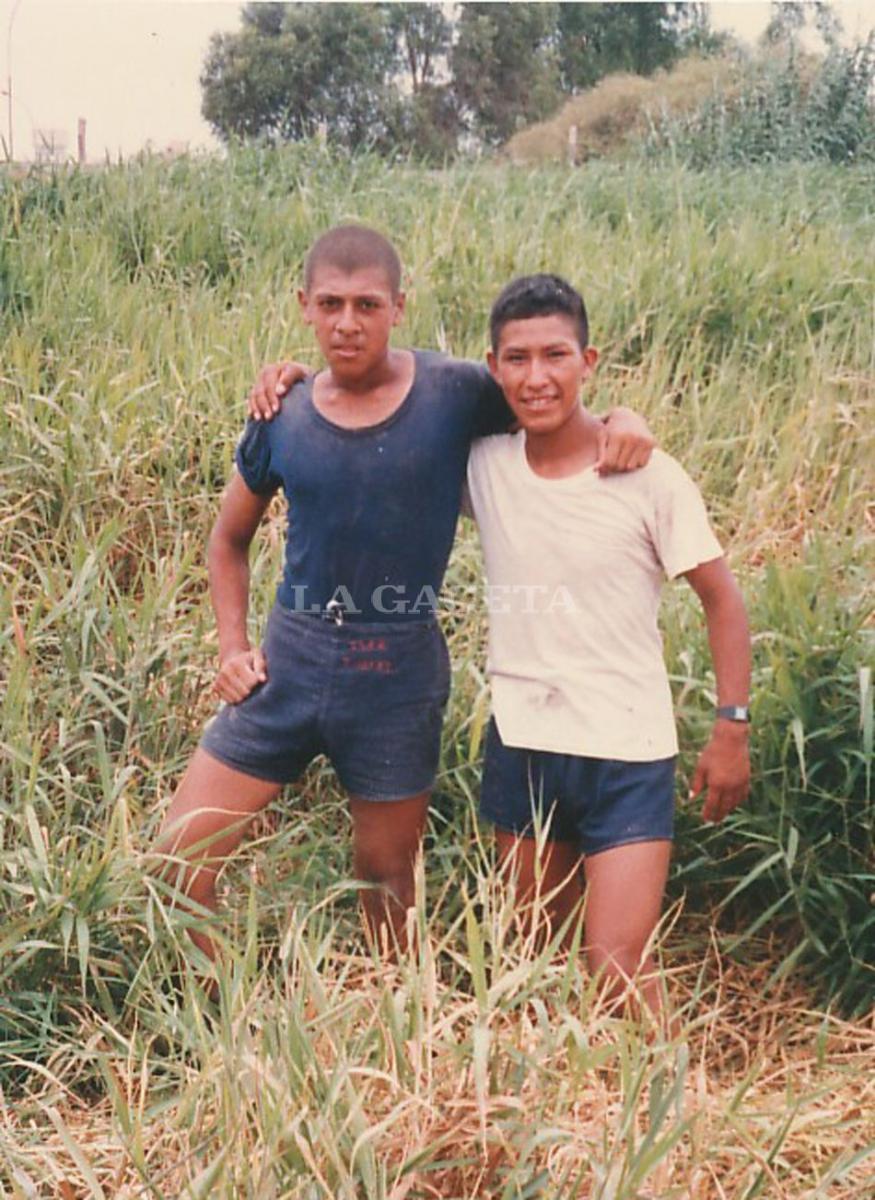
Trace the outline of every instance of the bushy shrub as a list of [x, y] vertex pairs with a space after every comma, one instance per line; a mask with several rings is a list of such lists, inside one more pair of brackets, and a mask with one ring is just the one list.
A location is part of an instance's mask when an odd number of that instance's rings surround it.
[[[741, 164], [787, 161], [825, 161], [841, 165], [875, 158], [875, 33], [866, 41], [847, 48], [832, 37], [821, 57], [804, 52], [791, 40], [747, 57], [691, 57], [651, 77], [615, 73], [569, 101], [551, 118], [518, 132], [506, 145], [505, 152], [516, 164], [567, 160], [572, 155], [580, 162], [599, 157], [626, 155], [640, 148], [648, 158], [670, 155], [698, 169], [718, 163]], [[576, 149], [569, 144], [571, 127], [576, 129]]]
[[527, 163], [564, 160], [569, 156], [569, 132], [573, 126], [577, 132], [577, 161], [609, 155], [621, 151], [646, 135], [656, 114], [670, 114], [674, 118], [702, 104], [713, 92], [719, 80], [728, 78], [732, 70], [731, 60], [724, 58], [687, 57], [670, 70], [659, 71], [649, 77], [626, 73], [611, 74], [586, 91], [569, 99], [555, 115], [516, 134], [506, 145], [506, 153], [514, 162]]
[[792, 43], [741, 63], [731, 82], [718, 82], [711, 94], [694, 111], [663, 110], [653, 121], [645, 145], [649, 152], [670, 152], [689, 164], [701, 168], [721, 161], [735, 164], [797, 160], [826, 160], [835, 164], [875, 159], [875, 103], [872, 98], [875, 81], [875, 34], [850, 49], [833, 41], [821, 59], [804, 54]]

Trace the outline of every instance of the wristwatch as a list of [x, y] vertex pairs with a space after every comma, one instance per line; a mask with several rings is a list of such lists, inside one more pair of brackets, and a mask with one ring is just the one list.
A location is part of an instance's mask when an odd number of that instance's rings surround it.
[[750, 723], [750, 711], [749, 706], [733, 705], [727, 705], [716, 707], [716, 717], [739, 723]]

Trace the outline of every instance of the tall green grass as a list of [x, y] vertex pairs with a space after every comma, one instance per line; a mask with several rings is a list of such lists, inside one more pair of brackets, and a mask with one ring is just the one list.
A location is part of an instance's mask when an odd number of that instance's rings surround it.
[[[410, 306], [400, 340], [480, 357], [489, 301], [512, 273], [557, 269], [583, 287], [603, 360], [591, 403], [633, 405], [700, 482], [750, 602], [756, 641], [752, 802], [721, 827], [707, 828], [682, 804], [673, 888], [688, 912], [714, 914], [716, 951], [700, 933], [671, 935], [684, 961], [724, 951], [743, 964], [770, 938], [768, 960], [755, 968], [766, 997], [805, 977], [849, 1013], [873, 1003], [871, 535], [873, 357], [872, 171], [792, 167], [695, 173], [630, 165], [524, 172], [492, 165], [431, 172], [303, 148], [0, 178], [0, 572], [0, 1087], [20, 1108], [0, 1129], [0, 1181], [12, 1196], [60, 1195], [65, 1178], [83, 1195], [351, 1196], [635, 1196], [665, 1170], [710, 1196], [709, 1155], [733, 1195], [860, 1196], [868, 1124], [835, 1143], [817, 1116], [821, 1088], [860, 1078], [849, 1045], [830, 1031], [789, 1108], [764, 1112], [730, 1071], [710, 1090], [693, 1069], [688, 1048], [721, 1062], [724, 1028], [702, 1048], [712, 983], [692, 984], [680, 1041], [650, 1044], [600, 1011], [578, 964], [552, 963], [516, 938], [473, 819], [486, 699], [478, 555], [473, 531], [464, 528], [448, 577], [444, 610], [456, 671], [428, 850], [426, 907], [418, 907], [419, 951], [395, 979], [382, 979], [363, 951], [349, 875], [346, 814], [329, 769], [317, 764], [228, 873], [230, 916], [240, 938], [215, 1024], [171, 980], [185, 917], [145, 874], [145, 855], [170, 793], [208, 713], [215, 646], [202, 553], [256, 365], [281, 354], [314, 357], [293, 296], [303, 254], [316, 232], [350, 216], [388, 229], [406, 261]], [[665, 597], [666, 640], [688, 763], [706, 733], [713, 691], [700, 616], [681, 585]], [[268, 610], [281, 561], [282, 512], [275, 508], [254, 550], [254, 627]], [[720, 1132], [713, 1113], [729, 1104], [733, 1122]]]
[[875, 160], [875, 110], [872, 87], [875, 76], [875, 38], [870, 34], [866, 40], [845, 46], [834, 33], [826, 36], [826, 51], [822, 58], [804, 53], [793, 40], [733, 64], [720, 75], [713, 73], [714, 86], [694, 104], [663, 106], [662, 112], [650, 113], [650, 130], [643, 142], [647, 151], [660, 155], [668, 152], [690, 165], [705, 169], [716, 162], [729, 163], [824, 161], [842, 165]]

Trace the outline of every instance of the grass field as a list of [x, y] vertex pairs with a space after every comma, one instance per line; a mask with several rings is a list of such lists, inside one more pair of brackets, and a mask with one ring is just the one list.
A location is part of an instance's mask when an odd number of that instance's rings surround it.
[[[875, 171], [777, 166], [703, 174], [631, 164], [531, 171], [485, 165], [434, 172], [294, 148], [279, 154], [251, 150], [220, 160], [149, 161], [92, 172], [0, 177], [0, 532], [2, 680], [0, 750], [0, 1194], [5, 1196], [361, 1200], [687, 1197], [691, 1200], [853, 1200], [875, 1196], [875, 867], [872, 789], [872, 502], [875, 381]], [[583, 287], [602, 358], [592, 406], [633, 405], [699, 481], [748, 599], [755, 633], [754, 788], [748, 807], [714, 830], [681, 802], [671, 903], [660, 945], [681, 1031], [672, 1041], [606, 1014], [579, 963], [543, 955], [518, 932], [475, 816], [481, 731], [487, 714], [478, 551], [472, 529], [462, 530], [445, 587], [444, 618], [456, 670], [410, 959], [388, 971], [365, 953], [349, 869], [346, 812], [328, 767], [320, 764], [256, 826], [254, 839], [227, 872], [228, 975], [215, 1012], [176, 974], [187, 918], [145, 870], [147, 848], [207, 714], [215, 648], [203, 553], [256, 365], [279, 355], [313, 358], [293, 292], [306, 245], [332, 221], [352, 217], [380, 225], [396, 239], [408, 270], [409, 311], [398, 341], [480, 358], [489, 301], [511, 274], [556, 269]], [[664, 626], [687, 771], [708, 727], [713, 688], [701, 619], [684, 587], [666, 590]], [[266, 615], [278, 575], [284, 514], [276, 505], [254, 550], [254, 625]]]

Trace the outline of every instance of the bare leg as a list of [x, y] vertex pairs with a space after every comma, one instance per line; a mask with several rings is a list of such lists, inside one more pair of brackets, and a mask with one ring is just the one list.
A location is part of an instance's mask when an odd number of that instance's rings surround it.
[[[281, 785], [260, 780], [233, 769], [197, 748], [174, 796], [164, 820], [155, 851], [179, 861], [167, 864], [162, 870], [192, 901], [214, 910], [217, 905], [215, 885], [218, 872], [224, 862], [240, 844], [250, 819], [275, 799], [281, 789]], [[206, 934], [193, 930], [190, 937], [209, 958], [215, 958], [215, 945]]]
[[420, 849], [427, 816], [429, 792], [398, 801], [371, 801], [356, 797], [350, 797], [354, 844], [354, 870], [357, 878], [380, 887], [361, 892], [361, 902], [368, 935], [382, 951], [391, 957], [395, 946], [402, 950], [406, 948], [406, 910], [415, 903], [414, 866]]
[[[549, 938], [571, 916], [578, 912], [582, 896], [581, 861], [580, 854], [573, 842], [548, 841], [542, 846], [543, 852], [539, 863], [538, 856], [539, 845], [535, 838], [521, 837], [496, 829], [496, 841], [500, 865], [505, 871], [509, 868], [515, 881], [517, 902], [522, 911], [524, 923], [530, 929], [533, 902], [538, 895], [545, 897], [546, 933]], [[566, 949], [570, 946], [574, 932], [574, 922], [569, 922], [562, 940]]]
[[630, 980], [639, 978], [641, 996], [655, 1017], [663, 1012], [662, 996], [654, 958], [645, 950], [659, 919], [671, 852], [671, 841], [648, 841], [619, 846], [587, 857], [584, 866], [588, 885], [585, 922], [585, 940], [590, 970], [602, 972], [609, 996], [621, 996]]

